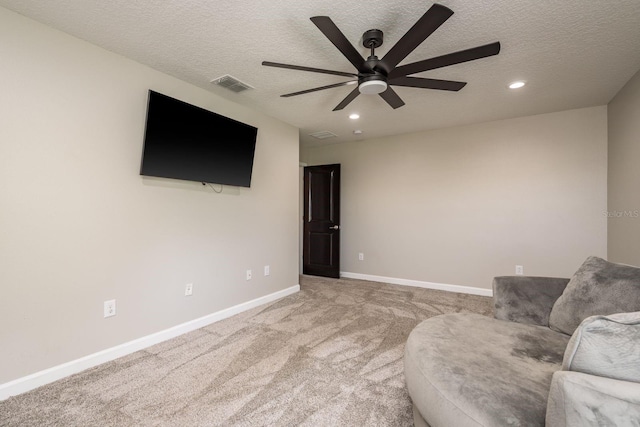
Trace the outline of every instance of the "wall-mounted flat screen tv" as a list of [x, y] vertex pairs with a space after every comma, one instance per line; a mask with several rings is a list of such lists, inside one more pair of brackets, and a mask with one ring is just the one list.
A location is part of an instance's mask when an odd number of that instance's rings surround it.
[[149, 91], [147, 115], [141, 170], [140, 175], [246, 187], [250, 187], [257, 132], [257, 128], [245, 124], [153, 91]]

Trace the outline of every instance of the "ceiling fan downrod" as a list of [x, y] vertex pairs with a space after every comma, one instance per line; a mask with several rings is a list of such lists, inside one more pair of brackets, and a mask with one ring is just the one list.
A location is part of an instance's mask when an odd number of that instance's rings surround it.
[[372, 95], [379, 94], [386, 91], [388, 87], [387, 82], [387, 76], [375, 69], [379, 61], [378, 57], [375, 54], [375, 49], [383, 44], [383, 31], [376, 29], [372, 29], [363, 33], [363, 46], [370, 49], [370, 55], [364, 63], [365, 73], [359, 73], [359, 84], [358, 89], [361, 94]]

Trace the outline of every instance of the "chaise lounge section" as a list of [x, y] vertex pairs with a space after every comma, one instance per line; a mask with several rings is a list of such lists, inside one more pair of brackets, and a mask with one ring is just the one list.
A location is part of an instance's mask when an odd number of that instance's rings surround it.
[[448, 314], [425, 320], [410, 333], [405, 349], [405, 375], [409, 394], [413, 402], [415, 425], [421, 427], [476, 426], [557, 426], [640, 425], [640, 268], [612, 263], [590, 256], [571, 279], [515, 276], [495, 278], [493, 283], [495, 318], [472, 314]]

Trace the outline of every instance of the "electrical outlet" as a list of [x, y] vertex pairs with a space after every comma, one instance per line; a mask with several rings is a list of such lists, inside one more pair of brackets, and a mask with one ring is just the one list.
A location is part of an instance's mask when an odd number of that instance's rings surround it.
[[104, 318], [115, 316], [116, 312], [116, 300], [109, 300], [104, 302]]
[[193, 284], [191, 283], [187, 284], [186, 283], [185, 290], [185, 296], [191, 296], [193, 293]]
[[246, 270], [246, 280], [251, 280], [252, 278], [252, 271], [250, 270]]
[[270, 267], [271, 266], [267, 265], [265, 266], [264, 267], [264, 276], [269, 276], [270, 274]]
[[515, 268], [515, 274], [518, 275], [522, 275], [524, 274], [523, 267], [522, 265], [516, 265]]
[[363, 253], [359, 253], [358, 256], [359, 261], [363, 261], [364, 259], [364, 255]]

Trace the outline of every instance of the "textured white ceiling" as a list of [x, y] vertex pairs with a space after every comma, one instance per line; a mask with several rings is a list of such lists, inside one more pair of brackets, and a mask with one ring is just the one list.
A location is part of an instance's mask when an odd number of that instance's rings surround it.
[[[360, 45], [362, 33], [371, 28], [383, 29], [386, 41], [376, 52], [380, 58], [415, 22], [433, 3], [414, 0], [370, 0], [363, 2], [336, 0], [243, 0], [214, 1], [208, 0], [109, 0], [0, 0], [0, 5], [235, 101], [262, 111], [300, 128], [301, 142], [306, 145], [327, 144], [590, 106], [606, 104], [640, 67], [640, 0], [441, 0], [456, 13], [400, 64], [408, 63], [496, 41], [502, 44], [501, 54], [496, 56], [423, 73], [416, 76], [466, 81], [468, 85], [458, 93], [400, 87], [394, 88], [407, 105], [393, 111], [379, 96], [360, 96], [340, 113], [331, 111], [354, 87], [349, 86], [283, 99], [281, 94], [349, 80], [341, 77], [260, 66], [263, 60], [352, 72], [352, 66], [309, 20], [311, 16], [328, 15], [365, 57], [369, 52]], [[228, 73], [256, 88], [239, 94], [211, 85], [210, 80]], [[323, 129], [338, 134], [337, 138], [320, 141], [307, 135]], [[528, 82], [527, 86], [519, 91], [508, 90], [507, 84], [519, 78]], [[347, 119], [351, 112], [358, 112], [361, 117], [357, 122]], [[362, 129], [362, 136], [353, 135], [354, 129]]]

